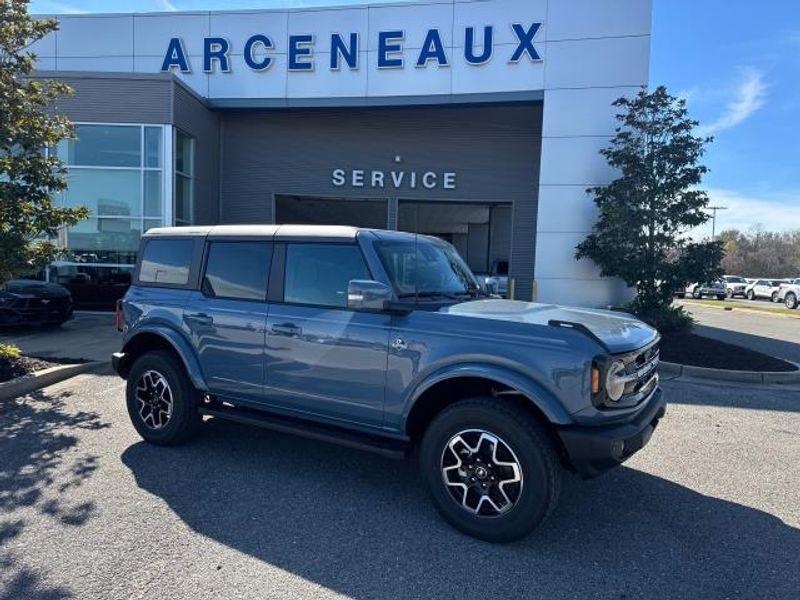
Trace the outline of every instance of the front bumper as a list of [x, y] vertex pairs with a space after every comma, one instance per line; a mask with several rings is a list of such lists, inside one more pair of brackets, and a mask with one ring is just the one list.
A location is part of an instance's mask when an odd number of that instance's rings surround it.
[[665, 415], [666, 405], [661, 388], [656, 388], [641, 411], [630, 421], [620, 424], [596, 427], [583, 425], [562, 427], [557, 430], [566, 451], [569, 462], [578, 474], [585, 478], [594, 477], [622, 463], [647, 444], [660, 419]]
[[111, 362], [114, 372], [124, 379], [127, 378], [128, 370], [128, 366], [127, 354], [123, 352], [114, 352], [111, 356]]

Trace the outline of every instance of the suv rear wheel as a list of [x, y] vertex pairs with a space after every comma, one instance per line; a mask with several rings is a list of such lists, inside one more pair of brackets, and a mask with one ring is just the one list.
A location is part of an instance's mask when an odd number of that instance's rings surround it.
[[491, 542], [507, 542], [522, 538], [544, 521], [556, 506], [560, 490], [562, 471], [556, 450], [546, 430], [533, 414], [506, 402], [488, 396], [458, 401], [440, 413], [427, 428], [420, 449], [421, 470], [436, 508], [449, 523], [466, 534]]
[[202, 419], [197, 409], [201, 395], [192, 385], [179, 361], [168, 351], [152, 351], [144, 354], [135, 360], [127, 378], [126, 399], [128, 412], [135, 429], [145, 441], [159, 445], [177, 445], [192, 436]]

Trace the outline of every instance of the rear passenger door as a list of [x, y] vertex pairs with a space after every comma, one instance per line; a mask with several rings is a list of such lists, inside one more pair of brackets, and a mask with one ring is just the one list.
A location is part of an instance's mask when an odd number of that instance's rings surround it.
[[339, 243], [284, 243], [275, 246], [275, 263], [270, 290], [270, 310], [267, 323], [266, 362], [266, 402], [276, 407], [337, 420], [378, 427], [382, 424], [386, 368], [391, 318], [388, 314], [352, 311], [347, 308], [347, 290], [349, 281], [355, 279], [373, 279], [358, 245]]
[[242, 241], [210, 240], [206, 246], [200, 290], [195, 293], [184, 314], [184, 320], [191, 334], [207, 384], [213, 394], [227, 397], [261, 401], [263, 396], [264, 360], [263, 353], [267, 313], [266, 294], [273, 249], [271, 241]]

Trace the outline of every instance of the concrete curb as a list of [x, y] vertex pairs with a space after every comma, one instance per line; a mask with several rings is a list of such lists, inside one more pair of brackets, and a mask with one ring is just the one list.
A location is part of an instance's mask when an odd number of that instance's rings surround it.
[[683, 376], [727, 382], [737, 382], [767, 384], [787, 384], [800, 383], [800, 370], [784, 372], [738, 371], [701, 367], [661, 361], [658, 370], [661, 375], [677, 377]]
[[80, 374], [94, 370], [105, 365], [105, 361], [93, 361], [84, 363], [60, 365], [36, 372], [30, 376], [19, 378], [0, 384], [0, 401], [9, 400], [30, 393], [34, 391], [65, 380]]

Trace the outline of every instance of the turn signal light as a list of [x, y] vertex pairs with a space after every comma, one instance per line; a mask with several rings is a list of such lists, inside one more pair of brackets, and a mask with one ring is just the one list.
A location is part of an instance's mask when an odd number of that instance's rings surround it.
[[593, 395], [596, 396], [600, 393], [600, 371], [597, 365], [593, 365], [591, 369], [591, 390]]

